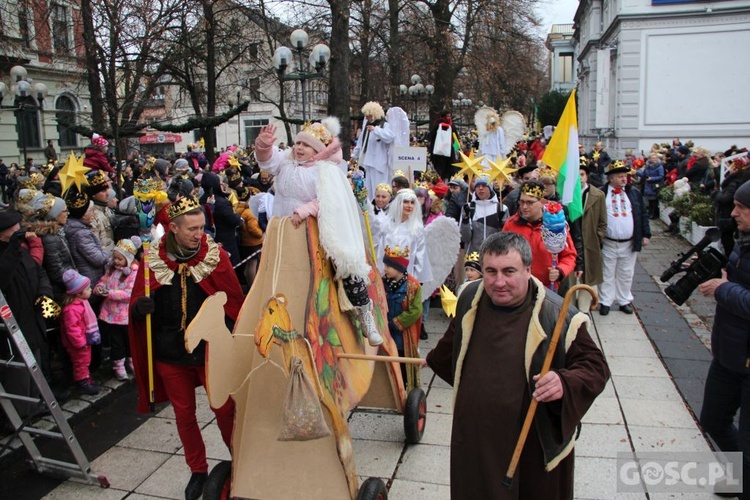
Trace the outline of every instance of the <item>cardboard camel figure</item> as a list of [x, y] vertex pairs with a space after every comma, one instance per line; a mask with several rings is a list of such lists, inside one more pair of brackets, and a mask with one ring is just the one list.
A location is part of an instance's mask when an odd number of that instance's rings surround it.
[[[191, 350], [202, 340], [207, 341], [207, 391], [211, 405], [219, 408], [231, 396], [236, 405], [233, 439], [232, 496], [251, 498], [287, 498], [304, 493], [305, 498], [356, 498], [358, 483], [347, 419], [349, 412], [359, 405], [392, 409], [402, 412], [406, 393], [398, 364], [337, 358], [338, 353], [377, 354], [379, 348], [370, 346], [353, 317], [339, 309], [339, 292], [331, 264], [318, 240], [317, 222], [311, 217], [296, 230], [287, 219], [272, 218], [267, 229], [261, 264], [255, 281], [244, 303], [232, 334], [226, 328], [223, 319], [224, 294], [220, 293], [208, 298], [186, 332], [186, 346]], [[278, 441], [291, 360], [295, 356], [302, 359], [304, 370], [318, 393], [326, 422], [333, 435], [307, 441]], [[383, 354], [396, 356], [398, 351], [387, 329], [387, 300], [377, 268], [372, 266], [368, 292], [374, 304], [374, 316], [384, 341]]]

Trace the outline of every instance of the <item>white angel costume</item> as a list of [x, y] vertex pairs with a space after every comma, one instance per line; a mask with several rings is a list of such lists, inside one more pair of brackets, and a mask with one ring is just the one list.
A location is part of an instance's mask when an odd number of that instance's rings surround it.
[[379, 125], [374, 125], [372, 131], [368, 130], [368, 126], [373, 125], [365, 120], [352, 157], [357, 159], [359, 166], [365, 170], [365, 185], [370, 201], [374, 195], [377, 184], [390, 183], [389, 164], [389, 157], [391, 153], [391, 145], [395, 137], [388, 122], [384, 121]]

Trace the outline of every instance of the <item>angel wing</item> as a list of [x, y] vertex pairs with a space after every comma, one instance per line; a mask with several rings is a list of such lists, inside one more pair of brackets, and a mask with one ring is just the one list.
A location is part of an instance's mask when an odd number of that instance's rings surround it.
[[458, 224], [453, 218], [441, 216], [435, 219], [425, 227], [425, 241], [432, 273], [432, 280], [422, 284], [423, 299], [430, 297], [435, 290], [443, 284], [455, 264], [459, 249], [460, 239]]
[[386, 114], [386, 120], [390, 125], [395, 136], [394, 145], [404, 147], [409, 146], [410, 138], [410, 123], [406, 112], [401, 107], [391, 107]]
[[487, 106], [482, 106], [475, 112], [474, 119], [474, 123], [477, 129], [478, 137], [481, 144], [487, 133], [487, 119], [489, 115], [496, 111], [492, 108]]
[[248, 205], [254, 217], [257, 219], [259, 215], [259, 210], [263, 197], [261, 192], [251, 197]]
[[504, 134], [507, 148], [510, 149], [522, 138], [526, 131], [527, 127], [525, 117], [518, 111], [511, 110], [506, 112], [502, 115], [501, 124]]

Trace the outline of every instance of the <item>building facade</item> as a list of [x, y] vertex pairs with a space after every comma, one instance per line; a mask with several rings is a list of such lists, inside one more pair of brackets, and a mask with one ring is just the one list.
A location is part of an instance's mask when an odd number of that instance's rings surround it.
[[669, 142], [676, 137], [716, 151], [726, 149], [733, 144], [750, 144], [750, 101], [746, 97], [747, 80], [750, 70], [744, 65], [746, 48], [750, 42], [750, 0], [727, 0], [708, 3], [688, 0], [581, 0], [575, 18], [573, 43], [577, 54], [579, 127], [581, 140], [587, 148], [600, 139], [615, 157], [622, 156], [624, 150], [648, 151], [653, 143]]
[[[52, 140], [60, 158], [64, 158], [68, 151], [80, 151], [87, 141], [74, 133], [66, 123], [85, 123], [90, 106], [83, 59], [82, 26], [80, 10], [77, 2], [66, 0], [27, 2], [20, 0], [4, 0], [0, 18], [0, 88], [3, 92], [0, 104], [0, 156], [7, 165], [24, 162], [24, 158], [30, 158], [33, 163], [42, 165], [45, 161], [43, 152], [48, 140]], [[18, 67], [25, 69], [24, 79], [29, 85], [19, 84], [15, 74], [11, 77], [11, 70]], [[43, 87], [47, 93], [40, 92]]]
[[550, 90], [554, 90], [564, 92], [569, 92], [576, 87], [577, 79], [577, 64], [575, 60], [575, 48], [573, 44], [574, 24], [556, 24], [551, 26], [551, 31], [547, 36], [545, 45], [550, 52], [549, 59]]

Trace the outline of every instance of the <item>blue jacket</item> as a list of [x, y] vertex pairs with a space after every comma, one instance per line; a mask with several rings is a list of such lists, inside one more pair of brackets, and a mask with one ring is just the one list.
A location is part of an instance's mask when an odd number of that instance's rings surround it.
[[750, 374], [750, 300], [750, 247], [741, 248], [737, 243], [730, 257], [727, 269], [728, 282], [722, 284], [715, 289], [715, 297], [717, 304], [711, 339], [713, 356], [723, 367], [744, 375]]
[[648, 198], [652, 198], [657, 196], [657, 185], [663, 184], [665, 175], [664, 168], [661, 163], [651, 163], [650, 161], [645, 164], [643, 169], [638, 171], [638, 176], [644, 179], [644, 188], [643, 195]]

